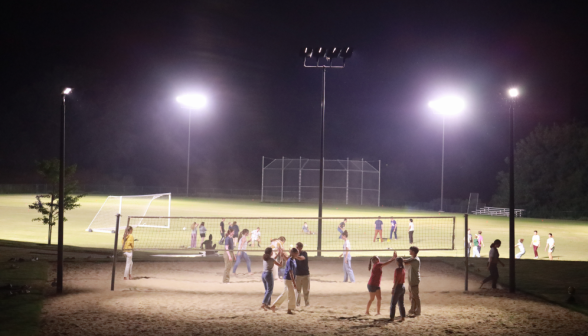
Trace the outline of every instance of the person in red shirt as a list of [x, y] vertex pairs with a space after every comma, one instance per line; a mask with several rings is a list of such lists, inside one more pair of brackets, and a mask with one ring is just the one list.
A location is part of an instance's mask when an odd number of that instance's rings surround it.
[[399, 321], [400, 322], [404, 321], [406, 314], [404, 303], [405, 286], [404, 285], [405, 281], [405, 277], [404, 260], [400, 257], [396, 259], [398, 266], [394, 273], [394, 286], [392, 290], [392, 296], [390, 310], [390, 321], [394, 321], [396, 306], [398, 304], [399, 309], [401, 317]]
[[368, 270], [371, 270], [371, 275], [367, 286], [370, 296], [370, 298], [367, 304], [366, 315], [370, 315], [370, 307], [375, 298], [377, 298], [377, 311], [376, 315], [380, 315], [381, 299], [381, 294], [380, 285], [382, 274], [382, 267], [386, 266], [394, 261], [393, 257], [388, 262], [381, 263], [379, 257], [375, 256], [370, 259]]

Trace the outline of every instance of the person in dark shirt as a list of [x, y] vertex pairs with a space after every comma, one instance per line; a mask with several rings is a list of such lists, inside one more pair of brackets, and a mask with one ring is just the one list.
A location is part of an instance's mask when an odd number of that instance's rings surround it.
[[296, 275], [296, 280], [297, 293], [296, 306], [300, 306], [301, 296], [301, 290], [304, 295], [305, 306], [309, 306], [309, 298], [310, 282], [308, 260], [308, 256], [306, 251], [303, 251], [303, 245], [300, 241], [295, 245], [299, 252], [299, 254], [296, 258], [297, 262]]
[[222, 221], [220, 223], [220, 230], [221, 240], [219, 242], [220, 244], [224, 244], [225, 230], [224, 224], [225, 218], [222, 218]]
[[217, 255], [216, 246], [216, 244], [213, 244], [212, 238], [212, 234], [210, 234], [209, 237], [209, 239], [205, 241], [201, 244], [200, 248], [206, 250], [205, 252], [205, 256], [208, 256]]
[[223, 283], [230, 283], [230, 276], [231, 270], [235, 261], [235, 257], [233, 251], [234, 250], [233, 233], [232, 229], [228, 229], [225, 241], [225, 251], [223, 251], [223, 255], [225, 264], [225, 268], [223, 278]]
[[238, 226], [236, 221], [234, 221], [232, 227], [233, 231], [233, 235], [234, 245], [237, 246], [238, 244], [239, 230], [239, 226]]
[[290, 250], [290, 256], [287, 261], [286, 264], [284, 280], [285, 285], [283, 293], [282, 293], [270, 308], [275, 313], [276, 308], [280, 307], [284, 301], [288, 300], [288, 314], [293, 314], [293, 310], [295, 309], [296, 299], [296, 294], [297, 288], [295, 280], [296, 276], [296, 270], [297, 266], [296, 261], [296, 257], [298, 257], [298, 251], [295, 247]]

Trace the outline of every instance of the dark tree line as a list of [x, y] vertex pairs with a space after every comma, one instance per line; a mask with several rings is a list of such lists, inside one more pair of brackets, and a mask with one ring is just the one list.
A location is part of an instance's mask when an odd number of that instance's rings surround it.
[[[528, 136], [516, 144], [515, 152], [515, 203], [517, 208], [525, 209], [530, 217], [582, 218], [588, 216], [588, 152], [588, 129], [578, 124], [567, 124], [565, 125], [555, 125], [551, 127], [539, 126]], [[499, 183], [497, 192], [494, 196], [492, 202], [496, 206], [508, 207], [509, 173], [502, 171], [496, 176]]]

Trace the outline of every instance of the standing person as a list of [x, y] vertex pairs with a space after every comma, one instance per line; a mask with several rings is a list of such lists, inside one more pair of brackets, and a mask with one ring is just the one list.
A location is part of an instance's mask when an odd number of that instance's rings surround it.
[[[274, 239], [271, 240], [271, 245], [273, 253], [272, 256], [278, 263], [283, 264], [283, 260], [282, 259], [284, 243], [286, 242], [286, 238], [282, 236], [281, 237]], [[274, 278], [274, 280], [278, 280], [279, 278], [279, 270], [278, 266], [274, 266], [273, 274]]]
[[219, 244], [224, 244], [225, 230], [225, 222], [224, 224], [225, 218], [222, 218], [221, 222], [220, 223], [220, 234], [221, 238], [219, 242]]
[[499, 259], [499, 254], [498, 249], [501, 245], [501, 241], [497, 239], [490, 246], [489, 258], [488, 262], [487, 267], [491, 274], [481, 282], [480, 289], [487, 282], [492, 281], [492, 288], [496, 290], [497, 279], [498, 281], [499, 275], [497, 265], [499, 262], [504, 268], [504, 264]]
[[203, 222], [200, 224], [199, 231], [201, 239], [201, 246], [204, 243], [206, 235], [207, 230], [205, 226], [205, 222]]
[[296, 285], [297, 291], [296, 306], [300, 306], [301, 298], [301, 292], [303, 292], [305, 304], [305, 306], [309, 306], [309, 298], [310, 282], [308, 260], [308, 256], [306, 251], [303, 251], [303, 244], [300, 242], [296, 243], [296, 248], [298, 249], [299, 253], [298, 257], [296, 257], [297, 262], [296, 275]]
[[251, 268], [251, 262], [249, 257], [246, 252], [247, 246], [247, 241], [249, 233], [249, 229], [244, 229], [241, 233], [238, 239], [239, 243], [238, 244], [238, 252], [236, 261], [233, 267], [233, 275], [236, 275], [236, 270], [242, 260], [245, 259], [248, 271], [248, 275], [252, 275]]
[[346, 225], [347, 220], [346, 217], [343, 221], [343, 222], [340, 223], [338, 227], [338, 231], [340, 234], [339, 239], [342, 239], [342, 235]]
[[409, 232], [408, 230], [409, 238], [409, 243], [412, 244], [413, 244], [414, 239], [413, 241], [414, 228], [415, 230], [413, 219], [409, 219]]
[[232, 229], [229, 228], [226, 233], [225, 246], [225, 250], [223, 254], [225, 264], [225, 268], [223, 278], [223, 283], [229, 283], [230, 277], [231, 269], [235, 260], [235, 257], [233, 252], [234, 248], [233, 233]]
[[233, 224], [232, 228], [234, 233], [233, 236], [234, 241], [234, 245], [236, 245], [238, 244], [239, 230], [239, 226], [238, 226], [236, 221], [234, 221]]
[[295, 280], [296, 274], [296, 266], [297, 268], [296, 258], [298, 255], [298, 251], [295, 247], [290, 250], [290, 256], [286, 263], [286, 267], [284, 279], [285, 284], [283, 292], [274, 303], [270, 309], [274, 312], [286, 299], [286, 294], [287, 292], [288, 306], [287, 314], [294, 314], [293, 311], [296, 306], [296, 292], [297, 288]]
[[378, 234], [380, 235], [380, 242], [383, 242], [382, 235], [382, 229], [383, 223], [380, 218], [382, 217], [378, 216], [378, 218], [375, 222], [375, 234], [373, 240], [374, 243]]
[[473, 247], [474, 257], [480, 258], [481, 257], [480, 254], [479, 237], [476, 233], [474, 240], [473, 241]]
[[381, 263], [379, 257], [375, 256], [370, 259], [368, 270], [371, 270], [371, 274], [367, 286], [370, 297], [367, 306], [366, 311], [366, 315], [370, 315], [370, 309], [371, 305], [375, 297], [377, 300], [377, 311], [376, 315], [380, 315], [381, 299], [381, 290], [380, 285], [382, 274], [382, 268], [395, 260], [392, 258], [386, 262]]
[[534, 234], [532, 237], [532, 241], [531, 246], [533, 247], [534, 251], [535, 258], [533, 259], [538, 259], [538, 249], [540, 246], [540, 236], [539, 236], [537, 231], [535, 229]]
[[467, 250], [468, 256], [472, 257], [471, 256], [471, 250], [473, 243], [472, 235], [471, 233], [471, 229], [468, 228], [467, 240], [468, 240], [466, 245], [468, 252]]
[[553, 260], [553, 258], [552, 254], [554, 250], [555, 246], [554, 247], [555, 242], [552, 233], [549, 233], [549, 237], [546, 242], [546, 247], [545, 249], [548, 253], [549, 259], [552, 260]]
[[[421, 305], [419, 292], [420, 276], [420, 258], [418, 257], [419, 249], [415, 246], [411, 246], [409, 249], [409, 253], [411, 257], [403, 260], [405, 265], [409, 265], [408, 274], [409, 293], [409, 297], [411, 302], [411, 307], [408, 313], [410, 317], [411, 316], [419, 316], [421, 313]], [[395, 251], [394, 258], [397, 256]]]
[[394, 235], [394, 239], [397, 240], [397, 222], [391, 216], [391, 227], [390, 234], [390, 238], [391, 240], [393, 235]]
[[[257, 227], [257, 229], [252, 231], [251, 234], [251, 238], [248, 242], [248, 245], [250, 246], [253, 244], [254, 245], [256, 241], [258, 243], [258, 247], [262, 247], [260, 246], [261, 236], [260, 227]], [[252, 244], [249, 244], [251, 242]]]
[[401, 258], [396, 258], [397, 264], [398, 266], [394, 273], [394, 285], [393, 285], [391, 302], [390, 311], [390, 321], [394, 321], [396, 306], [398, 304], [400, 315], [401, 317], [399, 321], [400, 322], [404, 321], [406, 314], [404, 303], [405, 285], [404, 287], [406, 273], [404, 266], [404, 260]]
[[122, 248], [123, 253], [126, 257], [126, 264], [124, 274], [124, 280], [132, 280], [132, 269], [133, 263], [132, 259], [134, 246], [134, 238], [132, 234], [133, 230], [132, 226], [127, 226], [124, 233], [122, 241], [123, 249]]
[[344, 258], [343, 262], [344, 276], [344, 282], [348, 281], [352, 283], [355, 283], [354, 273], [352, 269], [351, 262], [351, 256], [350, 252], [351, 248], [350, 242], [348, 238], [348, 233], [346, 229], [341, 235], [344, 242], [343, 248], [345, 252], [339, 256]]
[[209, 234], [209, 239], [205, 241], [200, 245], [200, 249], [204, 249], [205, 251], [205, 256], [208, 256], [217, 255], [216, 246], [216, 244], [213, 244], [212, 238], [212, 234]]
[[521, 259], [521, 258], [525, 253], [525, 249], [523, 244], [524, 240], [525, 239], [519, 239], [518, 243], [514, 246], [517, 247], [518, 247], [520, 251], [517, 255], [516, 253], [515, 259]]
[[196, 222], [194, 222], [191, 227], [191, 243], [190, 248], [195, 248], [197, 243], [198, 231], [198, 227]]
[[481, 248], [485, 246], [484, 243], [482, 233], [482, 231], [478, 231], [478, 254], [481, 255]]
[[265, 294], [263, 299], [261, 308], [265, 310], [270, 309], [271, 297], [273, 292], [274, 282], [274, 278], [272, 272], [274, 266], [281, 266], [272, 256], [273, 252], [271, 246], [265, 249], [263, 257], [263, 266], [262, 281], [264, 285], [265, 290]]

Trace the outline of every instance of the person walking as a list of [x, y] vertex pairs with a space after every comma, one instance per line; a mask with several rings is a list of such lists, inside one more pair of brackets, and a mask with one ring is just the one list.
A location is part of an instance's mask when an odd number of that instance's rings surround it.
[[481, 282], [480, 289], [486, 282], [492, 281], [492, 289], [496, 289], [497, 282], [499, 275], [497, 265], [499, 262], [504, 268], [504, 264], [499, 259], [499, 254], [498, 249], [501, 245], [501, 241], [497, 239], [490, 245], [489, 259], [487, 265], [488, 270], [490, 271], [490, 275]]
[[374, 243], [378, 234], [380, 235], [380, 242], [383, 242], [382, 233], [383, 227], [382, 229], [383, 223], [380, 216], [378, 216], [378, 218], [375, 222], [375, 234], [373, 240]]
[[126, 262], [124, 274], [124, 280], [132, 280], [132, 271], [133, 261], [132, 261], [134, 245], [133, 228], [132, 226], [127, 226], [124, 233], [122, 241], [123, 249], [122, 248], [123, 253], [126, 257]]
[[414, 240], [413, 241], [414, 236], [413, 238], [415, 228], [414, 224], [413, 219], [409, 219], [409, 232], [408, 230], [409, 238], [409, 243], [412, 244], [413, 244]]
[[553, 260], [553, 256], [552, 254], [554, 250], [555, 246], [554, 247], [555, 243], [552, 233], [549, 233], [549, 237], [546, 242], [546, 247], [545, 249], [548, 253], [549, 259], [552, 260]]
[[476, 234], [473, 241], [473, 249], [474, 257], [480, 258], [480, 251], [479, 238], [478, 234]]
[[[408, 272], [409, 298], [411, 302], [411, 307], [408, 314], [415, 317], [421, 315], [421, 306], [419, 289], [420, 279], [420, 266], [421, 262], [418, 256], [419, 248], [415, 246], [411, 246], [409, 249], [409, 253], [411, 257], [403, 260], [404, 264], [409, 266]], [[395, 251], [394, 258], [398, 257], [397, 256]]]
[[271, 308], [274, 313], [277, 307], [278, 309], [284, 301], [288, 298], [288, 307], [287, 314], [294, 314], [293, 311], [296, 306], [296, 294], [297, 288], [295, 280], [296, 274], [296, 266], [297, 268], [296, 258], [298, 255], [298, 251], [295, 247], [290, 250], [290, 256], [287, 261], [285, 271], [284, 282], [285, 284], [283, 292], [274, 303]]
[[238, 244], [239, 232], [239, 226], [238, 226], [236, 221], [234, 221], [232, 227], [234, 234], [233, 232], [234, 245], [236, 246]]
[[398, 267], [396, 269], [394, 273], [394, 285], [393, 285], [391, 302], [390, 311], [390, 321], [394, 322], [395, 315], [396, 305], [398, 305], [400, 314], [400, 318], [399, 322], [405, 321], [406, 313], [404, 304], [405, 284], [405, 275], [404, 260], [401, 258], [396, 258], [397, 263]]
[[310, 277], [309, 273], [308, 256], [306, 251], [303, 251], [303, 243], [299, 242], [295, 244], [299, 252], [298, 256], [296, 258], [297, 267], [296, 268], [296, 286], [297, 290], [296, 307], [300, 306], [301, 300], [301, 291], [304, 296], [305, 306], [309, 306]]
[[514, 246], [517, 247], [518, 247], [520, 251], [517, 255], [516, 253], [515, 259], [521, 259], [521, 258], [525, 253], [525, 249], [523, 244], [524, 240], [525, 239], [519, 239], [518, 243]]
[[534, 234], [532, 237], [531, 245], [529, 246], [533, 247], [535, 257], [534, 258], [534, 259], [538, 259], [538, 249], [540, 246], [540, 236], [539, 236], [537, 231], [535, 229]]
[[222, 218], [221, 222], [220, 223], [220, 234], [221, 238], [219, 242], [219, 244], [223, 244], [224, 246], [225, 232], [225, 222], [224, 224], [225, 218]]
[[239, 241], [237, 258], [235, 263], [233, 267], [233, 275], [237, 276], [236, 275], [236, 270], [242, 260], [246, 261], [248, 271], [248, 275], [252, 275], [251, 268], [251, 262], [249, 257], [246, 251], [248, 245], [247, 242], [249, 233], [249, 229], [244, 229], [241, 233], [241, 237], [237, 240]]
[[342, 235], [346, 225], [347, 220], [346, 217], [343, 221], [343, 222], [340, 223], [338, 227], [338, 231], [340, 234], [339, 239], [342, 239]]
[[380, 286], [382, 274], [382, 268], [387, 265], [393, 262], [395, 260], [392, 258], [386, 262], [381, 263], [379, 257], [373, 256], [370, 260], [368, 268], [371, 272], [371, 274], [367, 286], [370, 298], [369, 298], [366, 309], [366, 315], [370, 315], [370, 307], [376, 297], [377, 303], [377, 310], [376, 315], [380, 315], [381, 301], [381, 290]]
[[197, 244], [198, 231], [198, 227], [197, 222], [194, 222], [191, 227], [191, 241], [190, 248], [195, 248]]
[[265, 249], [263, 257], [263, 266], [262, 281], [264, 285], [265, 292], [261, 308], [265, 310], [270, 309], [271, 297], [273, 293], [274, 283], [274, 278], [272, 272], [274, 266], [281, 266], [272, 256], [273, 252], [271, 246]]
[[199, 227], [199, 231], [201, 239], [201, 246], [204, 243], [206, 235], [207, 230], [205, 226], [205, 222], [202, 222]]
[[344, 276], [344, 282], [348, 281], [355, 284], [355, 279], [351, 264], [351, 256], [350, 252], [351, 248], [350, 242], [348, 238], [348, 232], [346, 229], [341, 236], [344, 241], [343, 250], [346, 251], [339, 256], [344, 258], [343, 262]]
[[478, 254], [481, 255], [481, 248], [485, 246], [484, 243], [482, 233], [482, 231], [478, 231]]
[[394, 239], [397, 240], [397, 223], [394, 219], [393, 217], [389, 217], [391, 218], [391, 222], [390, 237], [389, 237], [391, 241], [393, 235], [394, 235]]
[[235, 257], [233, 252], [234, 248], [233, 233], [232, 229], [228, 229], [226, 234], [225, 245], [225, 250], [223, 256], [225, 264], [225, 268], [223, 278], [223, 283], [230, 283], [230, 277], [231, 269], [235, 260]]

